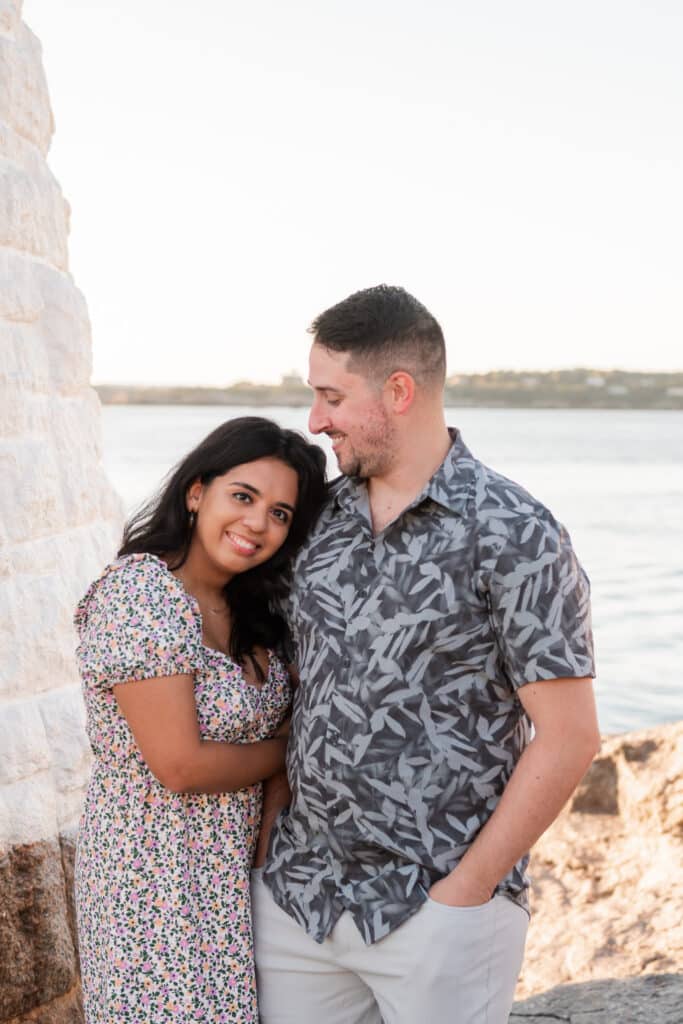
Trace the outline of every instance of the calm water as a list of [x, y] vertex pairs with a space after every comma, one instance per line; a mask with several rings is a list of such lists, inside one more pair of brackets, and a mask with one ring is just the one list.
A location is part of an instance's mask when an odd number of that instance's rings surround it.
[[[683, 717], [683, 412], [464, 409], [450, 411], [449, 422], [461, 428], [466, 443], [479, 458], [519, 482], [549, 506], [569, 528], [576, 549], [591, 578], [598, 671], [596, 686], [602, 731], [621, 732]], [[268, 415], [287, 426], [306, 430], [306, 409], [236, 409], [228, 407], [107, 406], [103, 410], [105, 460], [110, 477], [130, 509], [149, 495], [178, 458], [217, 424], [236, 414]], [[336, 475], [334, 459], [330, 458], [331, 475]]]

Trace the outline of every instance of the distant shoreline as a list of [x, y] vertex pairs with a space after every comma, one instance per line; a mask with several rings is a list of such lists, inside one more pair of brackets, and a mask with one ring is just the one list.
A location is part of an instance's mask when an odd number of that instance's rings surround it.
[[[461, 375], [449, 378], [445, 390], [445, 405], [469, 407], [548, 409], [622, 409], [683, 410], [683, 372], [655, 373], [579, 369], [545, 372], [525, 372], [495, 371], [487, 374]], [[289, 375], [278, 385], [261, 385], [243, 382], [223, 388], [173, 386], [157, 387], [134, 385], [96, 385], [95, 389], [104, 405], [210, 405], [305, 408], [310, 405], [311, 391], [299, 377]]]

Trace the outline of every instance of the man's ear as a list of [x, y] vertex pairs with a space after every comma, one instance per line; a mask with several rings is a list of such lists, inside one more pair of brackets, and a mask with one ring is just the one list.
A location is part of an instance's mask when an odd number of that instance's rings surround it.
[[416, 388], [415, 381], [411, 374], [405, 371], [395, 371], [386, 381], [385, 388], [392, 411], [397, 415], [405, 414], [413, 404]]

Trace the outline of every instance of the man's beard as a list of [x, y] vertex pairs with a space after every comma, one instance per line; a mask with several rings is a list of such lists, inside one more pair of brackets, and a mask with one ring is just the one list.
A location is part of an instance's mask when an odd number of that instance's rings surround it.
[[337, 457], [338, 465], [341, 473], [349, 477], [367, 478], [381, 475], [387, 471], [393, 460], [393, 453], [395, 438], [395, 432], [390, 426], [385, 417], [380, 420], [370, 423], [368, 431], [365, 435], [360, 450], [355, 449], [347, 434], [346, 441], [350, 448], [350, 452]]

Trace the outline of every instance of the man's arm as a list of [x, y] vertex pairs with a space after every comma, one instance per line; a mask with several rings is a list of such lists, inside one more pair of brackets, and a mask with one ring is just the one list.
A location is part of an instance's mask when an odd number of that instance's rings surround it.
[[591, 678], [563, 678], [526, 684], [518, 690], [518, 697], [534, 725], [535, 735], [520, 759], [493, 814], [481, 830], [473, 844], [452, 872], [432, 886], [429, 896], [439, 902], [455, 906], [478, 906], [489, 900], [496, 886], [556, 818], [600, 748], [600, 738]]

